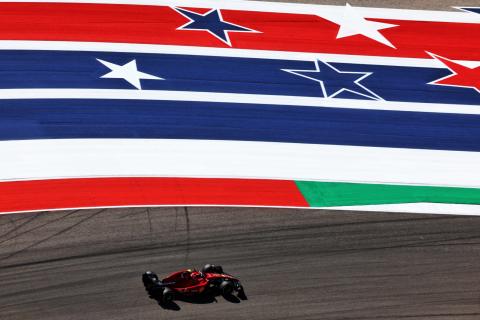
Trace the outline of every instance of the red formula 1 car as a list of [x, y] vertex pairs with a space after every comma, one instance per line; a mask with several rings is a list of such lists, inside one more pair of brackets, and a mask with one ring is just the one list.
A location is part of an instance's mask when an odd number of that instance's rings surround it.
[[142, 275], [142, 280], [145, 288], [151, 297], [157, 299], [161, 302], [166, 304], [171, 302], [176, 299], [180, 299], [200, 295], [205, 295], [214, 296], [223, 295], [225, 298], [232, 297], [234, 293], [239, 299], [243, 300], [247, 299], [244, 289], [239, 280], [231, 275], [224, 273], [222, 267], [208, 264], [200, 271], [188, 269], [175, 272], [160, 281], [158, 277], [155, 273], [148, 271]]

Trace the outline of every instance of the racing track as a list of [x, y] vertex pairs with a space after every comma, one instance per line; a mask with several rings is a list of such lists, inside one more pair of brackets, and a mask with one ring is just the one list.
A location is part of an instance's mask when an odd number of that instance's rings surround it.
[[[480, 218], [397, 214], [341, 212], [309, 210], [228, 208], [181, 208], [145, 209], [137, 208], [8, 215], [0, 216], [0, 312], [2, 320], [21, 319], [291, 319], [480, 319]], [[164, 310], [146, 295], [140, 280], [141, 273], [148, 268], [164, 274], [184, 266], [199, 266], [208, 262], [223, 264], [226, 269], [243, 280], [249, 296], [249, 301], [234, 304], [219, 298], [218, 304], [198, 305], [179, 302], [180, 311]]]
[[[480, 217], [345, 212], [314, 210], [223, 208], [137, 208], [29, 213], [0, 216], [0, 316], [1, 320], [20, 319], [279, 319], [448, 319], [480, 319]], [[243, 280], [250, 300], [239, 304], [232, 304], [220, 298], [218, 304], [198, 305], [179, 303], [180, 311], [163, 310], [145, 295], [139, 276], [147, 268], [163, 274], [184, 266], [199, 266], [208, 262], [223, 264], [226, 269]], [[446, 1], [396, 1], [383, 5], [397, 7], [444, 8]], [[379, 1], [361, 1], [351, 5], [379, 5]], [[458, 5], [475, 5], [475, 1], [459, 1]]]
[[344, 5], [347, 1], [351, 6], [372, 7], [392, 8], [401, 9], [409, 9], [432, 10], [449, 10], [455, 6], [474, 7], [478, 6], [478, 0], [399, 0], [395, 1], [389, 0], [351, 0], [349, 1], [337, 0], [271, 0], [269, 1], [277, 2], [303, 3], [333, 5]]

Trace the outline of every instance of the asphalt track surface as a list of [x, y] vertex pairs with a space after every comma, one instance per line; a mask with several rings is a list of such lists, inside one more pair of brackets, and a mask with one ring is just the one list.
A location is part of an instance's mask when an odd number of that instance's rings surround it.
[[[136, 208], [28, 213], [0, 216], [0, 319], [313, 319], [356, 319], [480, 319], [480, 217], [438, 216], [407, 214], [346, 212], [319, 210], [228, 208]], [[201, 305], [179, 302], [180, 311], [165, 310], [147, 297], [140, 281], [140, 274], [149, 268], [163, 275], [183, 267], [200, 267], [206, 263], [217, 263], [242, 279], [250, 300], [236, 304], [218, 298], [218, 303]], [[475, 6], [479, 1], [352, 1], [351, 5], [430, 9], [446, 9], [450, 6]], [[325, 4], [343, 4], [343, 1], [321, 1]]]
[[444, 10], [442, 11], [451, 10], [453, 11], [458, 10], [451, 7], [478, 7], [480, 4], [479, 0], [463, 0], [459, 1], [453, 0], [347, 0], [303, 0], [267, 0], [273, 2], [307, 3], [312, 4], [339, 5], [341, 6], [348, 2], [351, 6], [370, 7], [390, 8], [403, 9], [437, 10]]
[[[0, 217], [0, 319], [298, 319], [480, 319], [480, 218], [473, 217], [344, 212], [313, 210], [231, 208], [180, 208], [88, 210], [6, 215]], [[250, 300], [236, 304], [219, 298], [217, 303], [203, 305], [178, 302], [179, 311], [164, 310], [145, 294], [140, 278], [144, 270], [151, 269], [162, 275], [183, 267], [200, 266], [209, 262], [223, 265], [225, 269], [243, 280]]]

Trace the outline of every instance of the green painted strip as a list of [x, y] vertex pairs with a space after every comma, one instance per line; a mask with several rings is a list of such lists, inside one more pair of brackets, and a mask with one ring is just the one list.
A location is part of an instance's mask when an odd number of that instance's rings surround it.
[[297, 186], [311, 207], [343, 206], [360, 205], [389, 204], [408, 203], [423, 202], [457, 204], [480, 204], [480, 189], [473, 188], [440, 187], [373, 184], [321, 182], [296, 181]]

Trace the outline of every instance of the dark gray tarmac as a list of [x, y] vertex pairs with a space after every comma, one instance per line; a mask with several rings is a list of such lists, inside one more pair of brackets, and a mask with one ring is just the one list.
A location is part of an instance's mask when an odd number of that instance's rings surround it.
[[459, 11], [451, 7], [480, 7], [480, 0], [267, 0], [273, 2], [305, 3], [314, 4], [337, 5], [344, 5], [348, 2], [351, 6], [366, 7], [392, 8], [403, 9], [437, 10], [442, 10]]
[[[137, 208], [31, 213], [0, 216], [0, 319], [267, 319], [480, 319], [480, 217], [438, 216], [407, 214], [366, 213], [313, 210], [233, 208], [164, 208], [148, 209]], [[250, 300], [235, 305], [219, 297], [218, 303], [201, 305], [179, 302], [180, 311], [164, 310], [146, 295], [140, 280], [143, 271], [151, 269], [162, 275], [183, 267], [200, 267], [206, 263], [222, 264], [225, 269], [243, 280]]]

